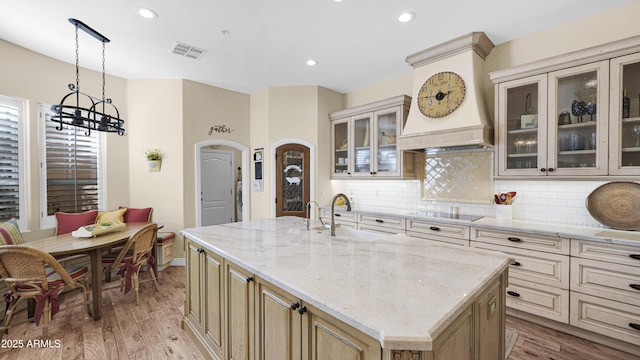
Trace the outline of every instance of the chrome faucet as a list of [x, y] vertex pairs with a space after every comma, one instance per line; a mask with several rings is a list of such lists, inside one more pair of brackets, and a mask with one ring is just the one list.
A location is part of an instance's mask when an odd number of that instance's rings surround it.
[[335, 214], [334, 209], [335, 203], [338, 198], [342, 198], [345, 200], [347, 207], [346, 211], [351, 211], [351, 204], [348, 198], [345, 194], [341, 193], [337, 193], [334, 197], [331, 204], [331, 215], [330, 232], [330, 236], [336, 236], [335, 231], [335, 220], [334, 218]]
[[[310, 216], [311, 204], [314, 203], [318, 209], [319, 210], [320, 210], [319, 205], [316, 201], [310, 200], [312, 201], [308, 201], [305, 208], [306, 209], [306, 213], [305, 217], [306, 225], [307, 230], [310, 230], [310, 223], [311, 221]], [[322, 219], [320, 218], [321, 223], [324, 227], [324, 223], [322, 223]]]

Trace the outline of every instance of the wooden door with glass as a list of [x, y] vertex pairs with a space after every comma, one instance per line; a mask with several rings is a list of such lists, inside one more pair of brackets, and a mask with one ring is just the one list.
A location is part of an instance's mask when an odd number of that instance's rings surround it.
[[296, 144], [286, 144], [276, 148], [276, 173], [275, 177], [276, 185], [276, 216], [292, 216], [305, 217], [305, 205], [310, 201], [310, 175], [309, 173], [310, 149], [304, 145]]

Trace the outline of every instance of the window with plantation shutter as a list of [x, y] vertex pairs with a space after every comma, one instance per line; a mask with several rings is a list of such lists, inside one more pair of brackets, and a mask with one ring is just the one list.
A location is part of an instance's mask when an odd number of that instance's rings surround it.
[[101, 185], [100, 156], [100, 133], [96, 131], [87, 136], [85, 128], [68, 127], [61, 130], [57, 129], [58, 124], [49, 120], [52, 113], [48, 107], [41, 105], [41, 112], [45, 113], [44, 129], [45, 143], [41, 172], [45, 177], [42, 182], [46, 184], [42, 198], [43, 218], [49, 218], [49, 221], [43, 221], [45, 225], [51, 225], [51, 219], [56, 212], [75, 213], [99, 209], [101, 201], [100, 190]]
[[18, 221], [18, 225], [22, 230], [27, 229], [27, 224], [25, 186], [26, 175], [23, 158], [25, 154], [23, 137], [24, 127], [25, 105], [24, 101], [0, 95], [0, 222], [14, 218]]

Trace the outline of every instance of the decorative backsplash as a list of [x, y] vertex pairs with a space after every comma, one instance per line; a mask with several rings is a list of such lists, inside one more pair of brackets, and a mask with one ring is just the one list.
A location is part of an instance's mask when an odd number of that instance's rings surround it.
[[487, 204], [493, 202], [493, 184], [492, 179], [493, 151], [482, 151], [450, 153], [444, 154], [427, 154], [425, 158], [425, 175], [422, 184], [422, 199], [440, 201]]

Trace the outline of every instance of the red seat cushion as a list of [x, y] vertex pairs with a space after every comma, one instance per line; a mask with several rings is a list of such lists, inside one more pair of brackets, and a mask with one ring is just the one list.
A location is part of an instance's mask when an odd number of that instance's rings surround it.
[[[111, 252], [102, 256], [102, 260], [101, 261], [103, 265], [105, 265], [109, 266], [113, 264], [119, 254], [119, 252]], [[121, 262], [123, 263], [129, 261], [127, 262], [131, 262], [133, 259], [133, 255], [131, 251], [129, 251], [123, 258]]]
[[[127, 211], [123, 215], [125, 223], [136, 222], [151, 222], [152, 207], [144, 208], [131, 208], [127, 207]], [[119, 206], [120, 210], [125, 207]]]
[[173, 232], [158, 232], [157, 237], [157, 243], [161, 244], [175, 238], [175, 233]]
[[59, 212], [55, 214], [57, 222], [56, 235], [61, 235], [69, 233], [76, 230], [81, 227], [88, 225], [95, 224], [98, 213], [98, 210], [94, 210], [81, 213], [65, 213]]
[[[50, 289], [65, 284], [61, 277], [59, 273], [50, 268], [46, 268], [47, 280]], [[88, 267], [80, 265], [81, 266], [76, 266], [66, 267], [65, 269], [71, 278], [75, 280], [84, 275], [88, 273]], [[20, 289], [31, 289], [31, 287], [23, 285], [16, 286]]]

